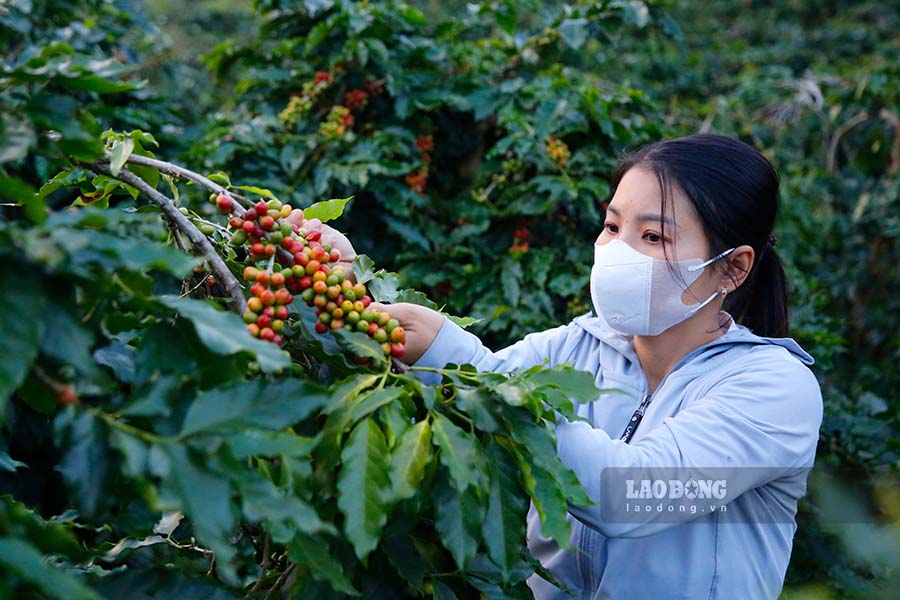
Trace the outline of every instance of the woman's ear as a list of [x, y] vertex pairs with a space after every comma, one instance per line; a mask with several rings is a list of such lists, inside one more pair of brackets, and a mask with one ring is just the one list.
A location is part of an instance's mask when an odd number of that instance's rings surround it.
[[727, 288], [730, 293], [734, 292], [746, 279], [754, 262], [755, 252], [751, 246], [747, 245], [739, 246], [725, 258], [725, 263], [726, 274], [723, 275], [721, 285]]

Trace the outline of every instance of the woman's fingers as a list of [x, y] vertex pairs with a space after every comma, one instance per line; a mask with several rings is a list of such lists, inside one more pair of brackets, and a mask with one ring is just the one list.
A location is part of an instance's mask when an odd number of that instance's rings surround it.
[[411, 364], [418, 360], [430, 346], [439, 332], [444, 322], [445, 316], [427, 307], [412, 303], [385, 304], [378, 302], [372, 302], [369, 307], [382, 312], [387, 312], [392, 318], [397, 319], [406, 332], [405, 352], [401, 360], [407, 364]]
[[356, 252], [348, 238], [338, 231], [316, 218], [310, 219], [305, 219], [302, 209], [294, 209], [285, 220], [292, 224], [310, 231], [319, 231], [321, 234], [321, 244], [328, 244], [340, 251], [342, 260], [349, 261], [356, 257]]

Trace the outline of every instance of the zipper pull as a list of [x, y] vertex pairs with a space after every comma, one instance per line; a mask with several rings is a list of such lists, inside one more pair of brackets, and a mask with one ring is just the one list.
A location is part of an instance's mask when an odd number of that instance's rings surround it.
[[619, 439], [627, 444], [633, 436], [643, 417], [645, 412], [651, 401], [651, 394], [646, 394], [638, 407], [634, 412], [628, 424]]

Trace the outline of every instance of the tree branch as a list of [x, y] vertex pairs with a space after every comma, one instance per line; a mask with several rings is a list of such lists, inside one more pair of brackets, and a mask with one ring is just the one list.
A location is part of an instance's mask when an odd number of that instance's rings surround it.
[[[176, 177], [182, 177], [200, 185], [213, 192], [230, 196], [235, 200], [235, 214], [242, 218], [245, 212], [255, 204], [244, 196], [236, 193], [200, 174], [175, 164], [153, 158], [132, 154], [125, 162], [136, 165], [153, 168], [168, 175]], [[277, 253], [279, 257], [289, 260], [293, 263], [293, 255], [284, 248], [278, 245]]]
[[176, 226], [201, 253], [208, 263], [211, 270], [217, 277], [226, 291], [234, 301], [234, 307], [239, 314], [245, 312], [247, 308], [243, 290], [235, 277], [219, 255], [206, 236], [186, 217], [179, 212], [175, 206], [173, 201], [153, 188], [142, 179], [126, 169], [121, 169], [118, 175], [113, 175], [109, 167], [101, 163], [88, 163], [83, 165], [93, 171], [107, 175], [132, 186], [160, 208], [165, 216]]

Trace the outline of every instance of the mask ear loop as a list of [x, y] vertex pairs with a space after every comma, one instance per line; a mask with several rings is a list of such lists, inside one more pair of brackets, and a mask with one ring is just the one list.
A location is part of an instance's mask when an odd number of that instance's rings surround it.
[[735, 248], [731, 248], [708, 260], [699, 265], [688, 267], [687, 270], [691, 272], [698, 270], [712, 263], [729, 254], [735, 250]]
[[[700, 269], [712, 263], [729, 254], [735, 250], [735, 248], [731, 248], [710, 259], [699, 265], [688, 267], [687, 270], [692, 272]], [[724, 286], [720, 291], [715, 292], [708, 298], [696, 307], [688, 311], [688, 315], [692, 315], [708, 304], [717, 296], [721, 293], [723, 297], [727, 294], [727, 290]]]

